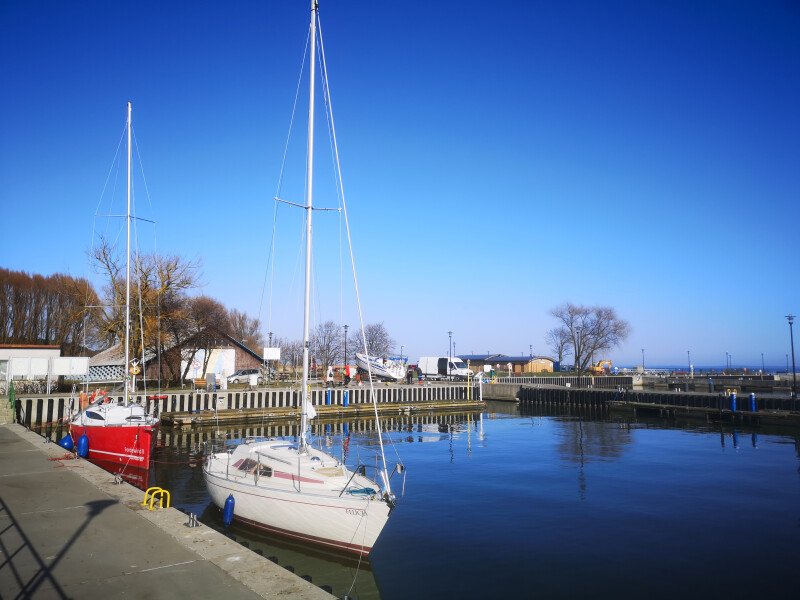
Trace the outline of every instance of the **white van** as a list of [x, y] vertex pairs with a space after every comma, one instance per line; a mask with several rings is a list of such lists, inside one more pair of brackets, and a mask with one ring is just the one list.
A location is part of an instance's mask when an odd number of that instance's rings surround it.
[[465, 379], [473, 374], [464, 361], [457, 357], [453, 357], [451, 361], [446, 357], [419, 357], [418, 366], [424, 378], [429, 379]]

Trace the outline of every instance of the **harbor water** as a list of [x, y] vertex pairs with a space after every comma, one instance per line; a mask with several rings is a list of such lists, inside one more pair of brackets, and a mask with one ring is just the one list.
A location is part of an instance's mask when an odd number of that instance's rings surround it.
[[[599, 412], [523, 413], [512, 403], [492, 403], [484, 414], [412, 415], [386, 421], [387, 460], [404, 462], [408, 478], [392, 480], [396, 493], [405, 492], [367, 562], [260, 535], [234, 524], [227, 535], [340, 597], [393, 599], [454, 597], [459, 598], [714, 598], [797, 597], [796, 552], [800, 544], [800, 439], [797, 433], [716, 425], [625, 419]], [[198, 515], [204, 525], [223, 530], [220, 512], [208, 502], [201, 469], [201, 440], [219, 434], [235, 437], [257, 434], [292, 436], [297, 431], [286, 425], [278, 429], [258, 428], [205, 431], [161, 432], [149, 483], [171, 490], [173, 506]], [[333, 453], [369, 463], [375, 453], [376, 435], [367, 421], [316, 423], [315, 439]]]

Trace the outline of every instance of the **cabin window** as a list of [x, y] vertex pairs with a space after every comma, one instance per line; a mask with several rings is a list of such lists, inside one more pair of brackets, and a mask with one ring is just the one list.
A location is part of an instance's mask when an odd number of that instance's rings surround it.
[[255, 473], [258, 468], [258, 475], [270, 477], [272, 476], [272, 470], [269, 466], [260, 464], [256, 461], [252, 459], [243, 459], [234, 463], [234, 467], [245, 472]]
[[103, 416], [95, 412], [91, 411], [86, 411], [85, 414], [87, 418], [97, 420], [104, 420]]

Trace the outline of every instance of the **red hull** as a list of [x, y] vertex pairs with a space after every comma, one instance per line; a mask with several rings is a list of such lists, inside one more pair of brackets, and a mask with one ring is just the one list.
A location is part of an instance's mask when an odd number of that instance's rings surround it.
[[86, 426], [72, 424], [69, 430], [76, 445], [84, 432], [89, 439], [87, 459], [148, 470], [151, 453], [155, 440], [158, 425]]

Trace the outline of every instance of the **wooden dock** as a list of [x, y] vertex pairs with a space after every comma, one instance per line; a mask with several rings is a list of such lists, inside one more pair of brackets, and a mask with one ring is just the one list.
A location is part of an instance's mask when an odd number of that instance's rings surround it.
[[[161, 414], [161, 423], [172, 427], [248, 424], [293, 420], [300, 420], [300, 409], [296, 407], [275, 407], [271, 408], [260, 408], [205, 410], [190, 412], [185, 411], [167, 412]], [[393, 402], [378, 404], [377, 408], [379, 416], [439, 411], [480, 411], [486, 408], [485, 402], [466, 400], [437, 401], [407, 403]], [[364, 417], [374, 415], [375, 409], [371, 403], [344, 405], [323, 405], [315, 407], [318, 420]]]

